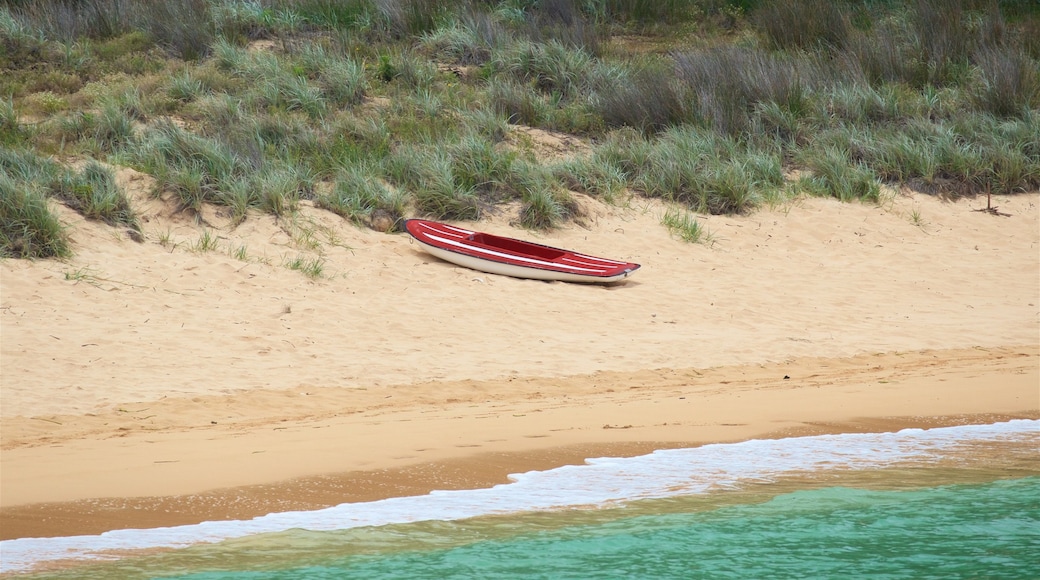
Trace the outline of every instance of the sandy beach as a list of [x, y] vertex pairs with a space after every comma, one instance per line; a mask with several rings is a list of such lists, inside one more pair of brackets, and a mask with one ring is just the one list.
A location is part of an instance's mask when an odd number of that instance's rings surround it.
[[[613, 206], [582, 197], [584, 216], [564, 228], [542, 234], [514, 228], [515, 207], [468, 227], [640, 263], [643, 267], [626, 283], [598, 286], [519, 280], [463, 269], [425, 254], [407, 235], [374, 233], [307, 205], [291, 220], [256, 214], [235, 227], [216, 212], [197, 220], [148, 195], [147, 177], [122, 169], [118, 175], [142, 217], [145, 242], [59, 207], [72, 232], [75, 256], [67, 261], [0, 261], [0, 452], [0, 538], [66, 535], [224, 519], [503, 482], [512, 473], [582, 462], [586, 457], [642, 454], [656, 449], [754, 438], [966, 424], [1040, 416], [1040, 194], [993, 197], [1000, 214], [982, 212], [986, 198], [945, 200], [906, 191], [892, 192], [880, 206], [809, 198], [742, 216], [699, 216], [714, 242], [690, 245], [672, 237], [660, 222], [667, 206], [639, 199]], [[322, 259], [323, 275], [315, 279], [283, 265], [294, 258]], [[197, 250], [205, 231], [216, 237], [216, 250]]]

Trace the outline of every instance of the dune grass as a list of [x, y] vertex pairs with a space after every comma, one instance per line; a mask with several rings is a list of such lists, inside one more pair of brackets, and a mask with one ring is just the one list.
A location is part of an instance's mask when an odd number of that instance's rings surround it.
[[19, 182], [7, 174], [0, 173], [0, 257], [33, 258], [68, 257], [72, 252], [66, 229], [48, 206], [47, 197], [38, 185]]
[[661, 216], [661, 222], [669, 231], [673, 235], [688, 243], [704, 243], [709, 244], [713, 241], [713, 237], [700, 223], [695, 216], [686, 211], [674, 209], [669, 209]]
[[[7, 151], [30, 151], [36, 158], [85, 159], [79, 172], [5, 168], [5, 178], [93, 217], [132, 227], [134, 219], [112, 191], [101, 163], [129, 165], [156, 178], [158, 194], [195, 213], [208, 203], [226, 207], [238, 222], [254, 211], [289, 217], [306, 201], [360, 224], [391, 232], [410, 213], [443, 219], [476, 220], [501, 203], [517, 202], [520, 222], [530, 228], [553, 228], [578, 215], [572, 190], [613, 202], [633, 194], [659, 198], [699, 214], [751, 213], [764, 202], [797, 192], [874, 202], [886, 181], [945, 196], [1034, 191], [1040, 186], [1040, 42], [1040, 9], [1027, 3], [968, 0], [739, 1], [735, 0], [548, 0], [540, 2], [449, 0], [289, 0], [94, 1], [70, 3], [8, 3], [0, 8], [0, 142]], [[508, 144], [509, 122], [570, 133], [591, 141], [591, 154], [561, 161], [535, 159]], [[793, 188], [783, 178], [791, 169], [803, 176]], [[639, 38], [653, 41], [654, 51], [639, 50]]]

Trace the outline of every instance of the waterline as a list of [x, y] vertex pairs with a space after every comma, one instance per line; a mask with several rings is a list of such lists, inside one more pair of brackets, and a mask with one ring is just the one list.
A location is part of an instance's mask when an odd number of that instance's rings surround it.
[[1040, 442], [1040, 421], [1019, 420], [1002, 423], [927, 429], [909, 429], [893, 433], [846, 434], [707, 445], [698, 448], [664, 450], [640, 457], [591, 459], [584, 465], [512, 475], [513, 482], [486, 489], [433, 492], [427, 495], [341, 505], [316, 511], [275, 513], [245, 521], [207, 522], [195, 525], [143, 530], [118, 530], [94, 536], [11, 540], [0, 542], [1, 572], [27, 571], [38, 564], [63, 560], [106, 559], [133, 551], [183, 547], [292, 530], [329, 531], [430, 521], [450, 521], [487, 516], [558, 510], [579, 507], [601, 508], [644, 500], [699, 495], [777, 481], [800, 474], [877, 470], [915, 464], [939, 466], [961, 454], [971, 455], [969, 447], [991, 444], [1023, 444], [1035, 448]]

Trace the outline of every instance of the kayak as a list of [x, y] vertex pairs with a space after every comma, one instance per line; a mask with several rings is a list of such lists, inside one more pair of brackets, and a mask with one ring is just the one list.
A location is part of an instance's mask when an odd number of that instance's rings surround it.
[[639, 268], [640, 264], [591, 256], [568, 250], [482, 232], [477, 232], [444, 223], [419, 219], [410, 219], [405, 222], [405, 230], [429, 253], [448, 262], [484, 272], [522, 278], [555, 281], [594, 283], [610, 283], [626, 278]]

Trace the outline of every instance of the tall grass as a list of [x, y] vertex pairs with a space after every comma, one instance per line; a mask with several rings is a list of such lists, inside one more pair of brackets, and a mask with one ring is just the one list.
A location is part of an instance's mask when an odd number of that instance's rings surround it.
[[569, 189], [590, 195], [599, 198], [608, 203], [613, 203], [619, 200], [624, 194], [629, 184], [628, 174], [604, 155], [600, 147], [591, 155], [575, 159], [555, 165], [553, 169], [555, 178]]
[[228, 147], [218, 142], [195, 135], [167, 121], [158, 123], [149, 129], [135, 146], [126, 152], [126, 159], [138, 169], [156, 177], [158, 191], [168, 189], [178, 198], [181, 207], [195, 211], [201, 211], [203, 202], [220, 202], [219, 191], [227, 189], [229, 185], [246, 173], [246, 167]]
[[0, 152], [0, 170], [17, 184], [35, 189], [39, 194], [56, 199], [90, 219], [97, 219], [112, 225], [122, 225], [136, 231], [141, 230], [138, 221], [124, 192], [116, 183], [113, 171], [95, 161], [88, 161], [80, 171], [67, 168], [48, 158], [42, 157], [28, 150], [21, 151], [10, 150]]
[[669, 126], [695, 120], [690, 104], [690, 88], [676, 77], [674, 66], [667, 61], [651, 60], [622, 71], [614, 87], [600, 91], [596, 103], [597, 111], [609, 126], [632, 126], [643, 132], [650, 133], [665, 129]]
[[539, 43], [528, 41], [517, 41], [504, 49], [493, 53], [491, 64], [494, 70], [511, 76], [523, 82], [529, 83], [540, 92], [544, 94], [558, 94], [564, 99], [573, 99], [590, 90], [594, 81], [590, 73], [595, 70], [595, 64], [591, 55], [581, 48], [572, 48], [558, 42]]
[[136, 4], [137, 12], [136, 23], [148, 33], [158, 45], [164, 48], [172, 54], [184, 60], [198, 60], [209, 55], [216, 32], [210, 5], [206, 0], [146, 0]]
[[19, 122], [17, 113], [14, 107], [13, 99], [0, 97], [0, 144], [7, 146], [12, 146], [27, 142], [31, 132]]
[[913, 21], [916, 27], [916, 38], [919, 57], [926, 68], [926, 76], [928, 83], [939, 84], [950, 81], [954, 75], [964, 68], [970, 52], [972, 39], [965, 27], [965, 10], [962, 1], [934, 0], [915, 0], [914, 5]]
[[436, 29], [441, 20], [447, 16], [454, 3], [437, 0], [372, 0], [378, 13], [382, 18], [391, 32], [398, 38], [414, 37]]
[[154, 42], [179, 58], [194, 60], [207, 55], [216, 31], [210, 4], [204, 0], [145, 0], [134, 2], [126, 0], [89, 0], [81, 2], [34, 2], [15, 5], [12, 11], [14, 17], [38, 31], [47, 38], [67, 43], [83, 39], [109, 39], [133, 30], [141, 30], [147, 33]]
[[803, 108], [806, 92], [825, 83], [826, 72], [820, 69], [816, 61], [792, 59], [748, 49], [727, 48], [703, 52], [684, 53], [675, 56], [678, 76], [690, 92], [695, 108], [693, 116], [720, 133], [737, 135], [750, 129], [750, 114], [756, 103], [773, 102], [798, 112]]
[[716, 214], [750, 212], [760, 203], [763, 193], [782, 186], [783, 178], [780, 160], [778, 156], [753, 151], [732, 138], [720, 136], [710, 131], [690, 128], [669, 129], [653, 142], [636, 143], [632, 148], [620, 152], [621, 162], [631, 168], [631, 185], [646, 195], [680, 203], [697, 212]]
[[808, 49], [820, 47], [839, 49], [844, 46], [848, 38], [850, 27], [849, 18], [842, 4], [823, 0], [781, 0], [764, 3], [754, 14], [754, 22], [764, 38], [771, 47], [782, 50], [799, 49]]
[[327, 194], [319, 196], [316, 201], [317, 206], [330, 210], [360, 225], [364, 224], [381, 231], [394, 231], [402, 225], [405, 214], [406, 198], [399, 190], [390, 189], [382, 180], [382, 172], [377, 168], [365, 163], [343, 167], [336, 177], [334, 189]]
[[49, 209], [46, 196], [36, 184], [19, 182], [6, 173], [0, 171], [0, 257], [33, 258], [67, 257], [72, 253], [66, 229]]
[[519, 160], [514, 166], [511, 177], [512, 188], [519, 193], [521, 202], [520, 224], [531, 229], [550, 229], [580, 213], [577, 201], [565, 190], [561, 188], [549, 169], [539, 164]]
[[503, 199], [504, 193], [510, 186], [510, 179], [516, 154], [496, 147], [494, 142], [480, 135], [472, 134], [463, 136], [459, 141], [448, 148], [448, 154], [451, 160], [453, 181], [460, 190], [475, 192], [483, 201], [494, 202]]
[[482, 215], [483, 207], [475, 187], [465, 188], [460, 186], [456, 181], [452, 160], [444, 150], [411, 146], [398, 149], [387, 160], [387, 177], [398, 187], [411, 190], [416, 210], [422, 214], [444, 219], [475, 220]]
[[140, 232], [140, 225], [127, 197], [116, 183], [113, 171], [94, 161], [89, 161], [80, 172], [65, 172], [58, 182], [53, 194], [71, 208], [76, 210], [88, 218], [100, 220], [112, 225], [123, 225]]
[[549, 229], [558, 225], [576, 212], [576, 202], [565, 193], [548, 187], [543, 187], [535, 189], [528, 189], [522, 195], [522, 204], [520, 212], [520, 222], [524, 227], [532, 229]]
[[302, 111], [314, 119], [323, 118], [331, 107], [348, 107], [359, 103], [364, 97], [368, 83], [363, 67], [355, 60], [330, 52], [318, 45], [308, 45], [295, 55], [282, 56], [266, 52], [253, 52], [220, 40], [214, 47], [216, 62], [224, 71], [247, 82], [250, 88], [245, 91], [247, 106], [290, 111]]
[[371, 0], [296, 0], [286, 3], [302, 20], [316, 26], [322, 26], [340, 30], [351, 30], [370, 27], [376, 19], [376, 10]]
[[[196, 213], [206, 204], [224, 205], [238, 221], [254, 210], [289, 217], [308, 199], [355, 222], [385, 231], [411, 212], [447, 219], [477, 219], [496, 204], [514, 201], [527, 228], [551, 227], [573, 217], [579, 208], [567, 191], [578, 191], [610, 201], [637, 194], [670, 200], [695, 213], [747, 212], [784, 191], [784, 169], [800, 169], [805, 176], [796, 189], [844, 199], [876, 199], [881, 179], [936, 193], [1019, 192], [1039, 187], [1040, 46], [1035, 39], [1040, 13], [1009, 3], [981, 0], [894, 0], [882, 2], [647, 0], [249, 0], [86, 0], [79, 2], [10, 2], [0, 9], [0, 143], [6, 152], [29, 150], [131, 165], [156, 177], [159, 191]], [[6, 169], [9, 177], [90, 213], [84, 192], [103, 196], [105, 178], [35, 160], [30, 169]], [[583, 135], [593, 143], [592, 154], [545, 166], [507, 139], [510, 122]], [[645, 34], [661, 50], [626, 52], [632, 37], [611, 40], [611, 35]], [[720, 33], [723, 18], [736, 28]]]
[[1036, 61], [1020, 51], [1005, 47], [981, 49], [976, 56], [980, 79], [973, 94], [976, 104], [983, 110], [1002, 116], [1011, 116], [1021, 114], [1025, 111], [1040, 109], [1040, 75]]
[[843, 201], [860, 201], [877, 202], [880, 198], [880, 181], [872, 171], [862, 163], [852, 160], [850, 151], [836, 147], [813, 150], [811, 155], [806, 154], [799, 160], [811, 171], [811, 176], [804, 179], [802, 184], [811, 194], [827, 197], [833, 197]]
[[424, 52], [438, 61], [461, 65], [481, 65], [487, 63], [491, 58], [492, 51], [504, 45], [509, 35], [504, 29], [489, 17], [473, 15], [463, 21], [425, 33], [419, 38], [419, 45]]

